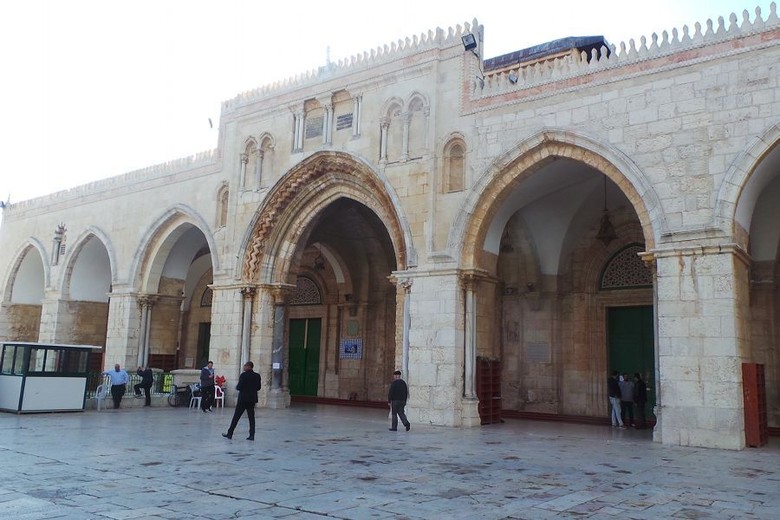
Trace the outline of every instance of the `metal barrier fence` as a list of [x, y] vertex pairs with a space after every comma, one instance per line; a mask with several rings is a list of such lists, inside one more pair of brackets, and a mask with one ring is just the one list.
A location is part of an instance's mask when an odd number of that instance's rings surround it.
[[[173, 377], [172, 373], [155, 372], [151, 392], [153, 394], [166, 394], [171, 393]], [[110, 380], [108, 376], [104, 376], [101, 372], [90, 372], [87, 379], [86, 395], [87, 399], [95, 397], [95, 395], [98, 385], [103, 384], [110, 385]], [[129, 393], [133, 392], [134, 385], [140, 383], [142, 378], [134, 372], [128, 372], [130, 381], [125, 392]]]

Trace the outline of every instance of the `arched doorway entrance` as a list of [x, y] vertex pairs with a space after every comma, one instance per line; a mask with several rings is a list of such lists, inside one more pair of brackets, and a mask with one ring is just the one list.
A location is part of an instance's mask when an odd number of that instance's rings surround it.
[[[473, 353], [477, 365], [483, 360], [500, 363], [501, 407], [505, 415], [532, 417], [556, 416], [594, 422], [609, 421], [606, 376], [613, 370], [644, 375], [652, 394], [656, 377], [655, 327], [652, 272], [638, 254], [652, 248], [654, 240], [646, 207], [653, 205], [642, 199], [621, 170], [604, 158], [611, 150], [594, 151], [599, 147], [579, 137], [542, 135], [519, 148], [516, 158], [498, 170], [487, 174], [473, 208], [480, 208], [463, 235], [471, 238], [464, 243], [462, 262], [472, 281], [466, 285], [467, 319], [474, 314]], [[639, 323], [645, 333], [638, 344], [626, 335]], [[469, 309], [469, 290], [475, 304]]]
[[[393, 273], [406, 268], [407, 242], [402, 223], [387, 186], [368, 167], [343, 153], [326, 152], [311, 156], [279, 182], [258, 213], [247, 244], [243, 276], [273, 296], [275, 307], [272, 343], [252, 350], [273, 351], [271, 396], [287, 403], [292, 398], [383, 401], [390, 373], [403, 359], [397, 340], [402, 334], [397, 321], [397, 288], [390, 282]], [[259, 337], [253, 341], [262, 343], [265, 338]]]
[[209, 357], [210, 340], [213, 272], [211, 248], [204, 232], [185, 215], [176, 213], [155, 235], [150, 246], [138, 303], [141, 312], [139, 337], [138, 364], [169, 370], [177, 368], [197, 368], [204, 365]]

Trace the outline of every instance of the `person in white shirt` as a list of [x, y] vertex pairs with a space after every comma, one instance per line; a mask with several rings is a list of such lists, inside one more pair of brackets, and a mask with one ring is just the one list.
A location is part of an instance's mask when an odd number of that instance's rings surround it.
[[111, 392], [114, 404], [114, 409], [119, 409], [122, 398], [126, 390], [126, 386], [129, 382], [129, 377], [126, 371], [121, 369], [118, 363], [114, 367], [114, 371], [107, 370], [102, 373], [104, 376], [108, 376], [111, 382]]

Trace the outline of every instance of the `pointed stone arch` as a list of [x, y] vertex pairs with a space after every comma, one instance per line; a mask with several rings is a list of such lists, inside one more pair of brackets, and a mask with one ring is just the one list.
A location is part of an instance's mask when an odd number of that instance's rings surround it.
[[14, 256], [15, 260], [10, 266], [4, 278], [2, 300], [4, 302], [10, 302], [16, 276], [22, 263], [31, 249], [36, 250], [43, 266], [43, 285], [44, 289], [50, 286], [51, 280], [51, 275], [50, 266], [48, 266], [46, 249], [40, 241], [34, 237], [30, 237], [20, 246]]
[[154, 280], [159, 278], [162, 265], [157, 269], [152, 265], [165, 261], [165, 255], [157, 254], [162, 246], [175, 233], [180, 232], [182, 224], [189, 224], [200, 230], [204, 236], [211, 254], [213, 272], [217, 272], [219, 268], [219, 262], [216, 245], [211, 228], [203, 217], [188, 205], [176, 205], [165, 212], [148, 228], [134, 256], [129, 278], [139, 290], [147, 292], [155, 292], [149, 289], [154, 286]]
[[67, 298], [69, 292], [70, 282], [74, 265], [85, 245], [93, 238], [99, 241], [103, 246], [108, 256], [109, 261], [111, 284], [117, 283], [117, 268], [116, 251], [108, 235], [96, 226], [89, 226], [76, 239], [73, 246], [68, 253], [67, 259], [64, 265], [65, 269], [62, 278], [59, 282], [59, 291], [63, 298]]
[[[603, 173], [619, 187], [634, 207], [642, 228], [647, 250], [653, 249], [659, 238], [668, 228], [658, 197], [653, 188], [633, 161], [620, 151], [610, 146], [575, 132], [553, 129], [545, 129], [527, 139], [495, 161], [487, 171], [479, 178], [454, 223], [448, 241], [448, 248], [453, 258], [457, 258], [460, 250], [459, 261], [463, 268], [479, 268], [479, 253], [493, 218], [502, 201], [527, 178], [554, 158], [565, 158], [583, 163]], [[484, 212], [477, 208], [488, 208]]]
[[276, 185], [256, 215], [244, 241], [241, 278], [245, 281], [267, 283], [284, 282], [283, 278], [293, 260], [296, 245], [310, 222], [320, 211], [332, 202], [340, 198], [352, 199], [368, 207], [385, 223], [394, 251], [397, 269], [404, 270], [417, 262], [411, 246], [411, 234], [406, 220], [400, 213], [400, 206], [396, 196], [389, 184], [378, 176], [368, 165], [343, 152], [330, 151], [317, 153], [303, 161], [289, 172]]
[[723, 179], [717, 193], [713, 218], [713, 226], [719, 228], [735, 237], [736, 242], [746, 248], [747, 244], [746, 234], [749, 230], [749, 221], [753, 214], [757, 200], [763, 188], [774, 176], [761, 170], [762, 166], [769, 163], [765, 160], [771, 155], [780, 155], [780, 121], [766, 130], [761, 136], [754, 139], [736, 158], [730, 166]]

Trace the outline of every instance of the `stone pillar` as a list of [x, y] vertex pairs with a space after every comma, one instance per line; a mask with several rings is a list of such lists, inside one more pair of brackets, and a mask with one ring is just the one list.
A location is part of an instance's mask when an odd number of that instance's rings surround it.
[[241, 370], [244, 363], [250, 359], [250, 344], [252, 320], [252, 316], [253, 300], [256, 293], [256, 287], [252, 286], [241, 287], [240, 292], [243, 297], [242, 324], [241, 349], [241, 353], [239, 370]]
[[114, 291], [110, 294], [109, 302], [108, 321], [106, 333], [106, 344], [103, 363], [103, 370], [112, 367], [115, 363], [119, 363], [123, 366], [132, 365], [137, 359], [138, 354], [140, 323], [140, 315], [138, 311], [137, 294], [121, 292], [120, 288], [114, 287]]
[[748, 258], [737, 246], [700, 246], [653, 251], [657, 260], [658, 368], [659, 384], [657, 398], [661, 402], [658, 411], [663, 420], [656, 428], [663, 444], [733, 449], [742, 449], [745, 444], [741, 366], [747, 350]]
[[149, 350], [149, 343], [151, 331], [151, 326], [152, 308], [157, 301], [157, 297], [152, 295], [139, 295], [136, 302], [140, 312], [139, 344], [137, 354], [137, 366], [145, 366], [148, 364]]
[[248, 161], [248, 156], [245, 152], [240, 155], [241, 166], [240, 169], [240, 186], [245, 187], [247, 186], [246, 172]]
[[463, 299], [464, 309], [464, 350], [463, 394], [461, 424], [468, 427], [481, 425], [478, 407], [479, 402], [476, 391], [476, 363], [477, 341], [477, 291], [479, 280], [479, 274], [472, 272], [467, 272], [462, 274], [460, 279], [464, 295]]
[[38, 337], [38, 342], [45, 343], [72, 343], [68, 333], [73, 327], [73, 316], [69, 315], [67, 301], [56, 298], [47, 298], [41, 301], [41, 316]]
[[289, 406], [290, 402], [289, 388], [283, 384], [283, 375], [287, 368], [284, 364], [285, 337], [284, 333], [287, 320], [287, 313], [286, 300], [288, 295], [296, 287], [280, 284], [267, 287], [273, 299], [273, 318], [271, 324], [272, 330], [271, 375], [271, 387], [266, 401], [269, 408], [284, 408]]
[[330, 145], [332, 142], [332, 128], [333, 108], [333, 104], [327, 103], [323, 105], [325, 111], [323, 121], [323, 139], [322, 141], [323, 145]]
[[305, 128], [304, 127], [305, 115], [303, 110], [296, 110], [294, 113], [294, 127], [293, 152], [298, 152], [303, 151], [304, 132]]
[[353, 110], [352, 133], [352, 138], [358, 138], [361, 133], [361, 123], [362, 99], [362, 95], [355, 95], [353, 98]]
[[260, 149], [258, 144], [256, 149], [254, 153], [255, 157], [254, 170], [252, 173], [252, 179], [255, 189], [259, 187], [259, 181], [261, 176], [262, 160], [263, 153]]
[[380, 122], [380, 151], [379, 155], [380, 161], [386, 163], [388, 159], [388, 139], [389, 127], [390, 121], [386, 118], [382, 118]]
[[462, 275], [461, 281], [465, 295], [465, 310], [464, 314], [465, 318], [464, 351], [464, 397], [468, 399], [476, 399], [476, 322], [477, 318], [476, 299], [476, 288], [478, 281], [475, 275], [470, 273]]
[[412, 114], [407, 112], [402, 117], [403, 126], [402, 141], [402, 149], [401, 160], [406, 162], [409, 158], [409, 147], [410, 129]]
[[464, 351], [463, 298], [458, 272], [452, 269], [437, 271], [416, 271], [414, 279], [414, 297], [410, 301], [411, 326], [409, 332], [409, 358], [410, 404], [421, 423], [449, 426], [463, 426], [464, 407], [463, 390]]
[[[398, 341], [399, 331], [401, 344], [400, 368], [407, 383], [411, 385], [409, 362], [409, 336], [411, 325], [411, 291], [413, 283], [413, 278], [403, 278], [403, 272], [396, 272], [390, 277], [390, 281], [396, 285], [396, 302], [403, 302], [401, 312], [400, 321], [395, 322], [401, 324], [400, 332], [396, 324], [396, 341]], [[397, 349], [394, 362], [394, 366], [398, 366], [399, 359]], [[396, 307], [396, 320], [398, 320], [398, 307]]]
[[259, 148], [257, 150], [257, 159], [255, 167], [255, 188], [258, 189], [260, 188], [263, 174], [263, 165], [265, 153], [263, 149]]
[[664, 441], [662, 435], [663, 429], [662, 405], [661, 380], [659, 373], [659, 330], [658, 325], [659, 321], [658, 308], [659, 303], [658, 294], [658, 271], [654, 253], [641, 253], [640, 255], [646, 266], [651, 271], [653, 283], [653, 323], [654, 345], [654, 363], [655, 387], [647, 389], [652, 392], [655, 397], [655, 405], [653, 409], [653, 413], [656, 418], [656, 423], [653, 432], [653, 441], [661, 443]]
[[225, 375], [227, 379], [226, 402], [235, 404], [236, 393], [234, 389], [240, 373], [243, 362], [241, 358], [243, 327], [242, 316], [244, 309], [245, 301], [241, 290], [246, 286], [223, 282], [230, 281], [223, 278], [216, 278], [211, 286], [213, 292], [211, 320], [211, 334], [209, 350], [209, 358], [214, 361], [216, 371]]

